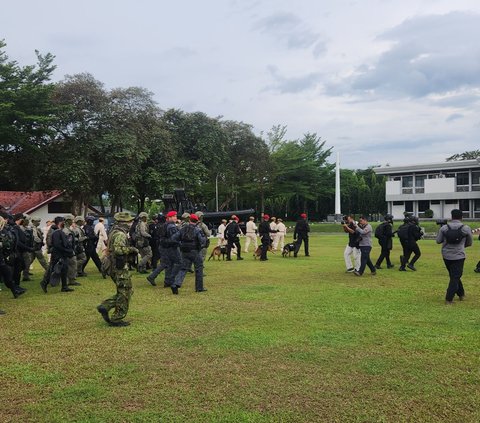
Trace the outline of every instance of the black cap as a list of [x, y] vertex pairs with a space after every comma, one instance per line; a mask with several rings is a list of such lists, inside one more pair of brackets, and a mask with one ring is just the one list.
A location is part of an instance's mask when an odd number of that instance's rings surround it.
[[57, 216], [56, 218], [55, 216], [54, 223], [57, 224], [61, 222], [64, 222], [65, 220], [63, 216]]

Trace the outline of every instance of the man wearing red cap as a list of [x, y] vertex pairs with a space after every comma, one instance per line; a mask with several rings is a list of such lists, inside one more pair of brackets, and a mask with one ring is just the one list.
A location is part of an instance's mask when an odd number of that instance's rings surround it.
[[174, 283], [171, 287], [173, 294], [178, 294], [178, 288], [181, 288], [186, 274], [193, 264], [195, 271], [195, 288], [196, 292], [205, 292], [206, 290], [203, 285], [203, 259], [200, 252], [206, 245], [206, 238], [201, 230], [197, 225], [199, 219], [197, 215], [191, 213], [189, 220], [189, 224], [185, 225], [174, 235], [173, 239], [179, 241], [182, 258], [182, 263], [181, 268], [177, 274]]
[[271, 226], [269, 223], [270, 216], [267, 214], [263, 214], [263, 220], [259, 226], [259, 235], [261, 238], [262, 247], [261, 245], [261, 254], [260, 261], [264, 261], [268, 260], [267, 255], [268, 248], [272, 241], [270, 234], [273, 233], [277, 233], [278, 231], [271, 228]]
[[173, 293], [176, 289], [173, 288], [175, 282], [175, 278], [181, 267], [181, 256], [179, 248], [179, 241], [175, 239], [179, 230], [176, 224], [177, 220], [177, 211], [169, 211], [166, 216], [166, 222], [162, 229], [160, 234], [161, 258], [161, 262], [163, 262], [165, 266], [165, 285], [171, 287]]
[[309, 255], [309, 242], [308, 233], [310, 232], [310, 228], [307, 219], [307, 215], [304, 213], [302, 213], [299, 220], [297, 222], [294, 231], [294, 240], [296, 240], [295, 250], [294, 253], [294, 257], [297, 257], [299, 251], [301, 246], [303, 240], [304, 244], [305, 256], [308, 257]]
[[239, 239], [239, 235], [242, 233], [238, 224], [239, 219], [236, 215], [232, 215], [230, 222], [227, 225], [224, 232], [225, 239], [227, 240], [227, 261], [231, 261], [231, 250], [235, 244], [237, 251], [237, 260], [244, 260], [241, 256], [241, 247]]

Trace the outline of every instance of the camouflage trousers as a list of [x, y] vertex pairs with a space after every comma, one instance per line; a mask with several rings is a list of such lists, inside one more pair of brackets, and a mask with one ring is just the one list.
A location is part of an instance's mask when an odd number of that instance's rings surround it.
[[113, 322], [119, 321], [125, 318], [127, 314], [131, 297], [133, 293], [133, 291], [130, 274], [127, 268], [120, 270], [115, 270], [112, 279], [116, 286], [117, 291], [115, 295], [103, 301], [102, 304], [108, 311], [115, 309], [109, 319]]
[[29, 280], [29, 272], [31, 264], [33, 260], [32, 255], [32, 253], [28, 252], [23, 252], [22, 255], [23, 260], [24, 264], [23, 271], [23, 276], [24, 280]]
[[66, 259], [68, 268], [67, 273], [67, 283], [70, 284], [75, 281], [75, 279], [77, 275], [77, 261], [75, 256]]
[[79, 275], [83, 273], [83, 268], [84, 264], [86, 261], [86, 255], [84, 251], [83, 253], [76, 254], [77, 270], [77, 275]]
[[35, 259], [36, 258], [42, 267], [46, 270], [48, 269], [48, 263], [46, 259], [41, 250], [37, 250], [32, 253], [32, 264]]
[[153, 256], [151, 247], [149, 246], [145, 247], [139, 248], [139, 253], [141, 257], [141, 259], [138, 264], [138, 272], [142, 272], [146, 271], [146, 266], [148, 261], [151, 260], [152, 256]]

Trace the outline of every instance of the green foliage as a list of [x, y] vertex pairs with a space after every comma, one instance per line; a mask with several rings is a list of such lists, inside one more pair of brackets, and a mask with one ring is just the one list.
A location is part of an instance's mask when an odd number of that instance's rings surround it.
[[475, 150], [471, 151], [466, 151], [462, 153], [452, 155], [445, 160], [449, 161], [456, 161], [469, 160], [473, 160], [479, 158], [480, 158], [480, 150]]
[[[328, 163], [332, 148], [316, 134], [307, 133], [300, 139], [287, 139], [287, 126], [276, 125], [263, 137], [255, 134], [251, 125], [241, 122], [210, 117], [201, 112], [189, 113], [174, 109], [163, 111], [154, 101], [152, 92], [140, 87], [106, 89], [103, 83], [87, 73], [66, 76], [63, 81], [53, 84], [49, 80], [54, 68], [54, 55], [37, 53], [37, 64], [23, 67], [6, 56], [4, 42], [0, 42], [0, 158], [2, 162], [0, 185], [3, 189], [64, 189], [73, 201], [75, 215], [83, 204], [105, 199], [114, 210], [124, 207], [140, 211], [148, 209], [150, 199], [156, 199], [178, 187], [184, 187], [194, 202], [207, 204], [211, 210], [215, 207], [216, 180], [219, 188], [220, 209], [252, 208], [278, 215], [296, 217], [305, 210], [311, 218], [325, 218], [333, 209], [334, 185], [334, 165]], [[376, 176], [372, 169], [354, 171], [342, 170], [342, 207], [350, 212], [374, 213], [385, 211], [384, 178]]]

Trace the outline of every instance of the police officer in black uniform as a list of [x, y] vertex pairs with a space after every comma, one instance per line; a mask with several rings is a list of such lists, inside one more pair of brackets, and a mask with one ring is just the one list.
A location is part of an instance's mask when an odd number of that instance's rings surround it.
[[389, 214], [384, 216], [384, 222], [378, 226], [375, 232], [375, 235], [381, 248], [381, 253], [376, 262], [375, 268], [380, 269], [384, 258], [387, 264], [387, 268], [389, 269], [394, 267], [391, 262], [390, 257], [390, 252], [393, 246], [393, 239], [394, 235], [393, 228], [393, 216]]
[[68, 258], [74, 257], [74, 249], [71, 241], [63, 230], [65, 221], [64, 217], [56, 217], [55, 222], [57, 229], [52, 232], [51, 239], [51, 258], [49, 268], [40, 284], [43, 291], [47, 294], [47, 287], [50, 281], [51, 274], [54, 270], [56, 265], [60, 262], [60, 272], [62, 288], [61, 289], [62, 292], [72, 292], [74, 290], [68, 286], [67, 276], [68, 270]]
[[177, 220], [177, 211], [169, 211], [166, 216], [166, 222], [160, 235], [161, 254], [162, 254], [160, 259], [165, 267], [165, 287], [171, 287], [173, 294], [178, 294], [178, 289], [175, 285], [175, 278], [181, 266], [181, 256], [179, 248], [179, 241], [175, 240], [175, 235], [179, 230], [176, 224]]
[[307, 221], [307, 215], [304, 213], [302, 213], [299, 220], [297, 222], [294, 231], [294, 240], [296, 240], [295, 250], [294, 253], [294, 257], [297, 257], [299, 251], [303, 240], [304, 244], [305, 257], [309, 257], [309, 235], [310, 229], [309, 225]]
[[101, 271], [101, 262], [97, 252], [97, 246], [99, 238], [95, 233], [94, 226], [93, 224], [95, 220], [93, 216], [87, 216], [85, 219], [85, 224], [83, 227], [83, 229], [87, 238], [85, 242], [85, 251], [86, 259], [83, 266], [82, 273], [84, 273], [85, 268], [90, 258], [91, 258], [100, 273]]
[[261, 239], [261, 252], [260, 261], [264, 261], [268, 260], [267, 255], [268, 247], [272, 244], [272, 240], [270, 236], [271, 233], [277, 233], [279, 230], [272, 230], [269, 223], [270, 216], [267, 214], [263, 214], [263, 221], [259, 225], [258, 229], [259, 235]]
[[6, 287], [10, 289], [15, 299], [26, 291], [25, 290], [15, 285], [13, 281], [13, 270], [11, 266], [14, 259], [15, 249], [15, 236], [9, 225], [8, 227], [6, 216], [1, 215], [0, 218], [0, 277]]
[[[414, 265], [421, 256], [421, 252], [417, 242], [423, 236], [421, 229], [418, 224], [418, 218], [414, 216], [406, 216], [404, 220], [404, 224], [399, 227], [397, 233], [403, 249], [403, 254], [400, 258], [401, 264], [399, 271], [406, 271], [406, 268], [416, 271], [417, 270]], [[410, 262], [410, 259], [413, 252], [414, 256]]]
[[241, 247], [240, 243], [239, 236], [242, 233], [238, 224], [239, 219], [236, 215], [232, 215], [230, 222], [227, 225], [224, 232], [224, 236], [227, 241], [227, 261], [231, 261], [231, 250], [235, 244], [237, 251], [237, 260], [244, 260], [241, 256]]
[[[21, 272], [25, 270], [25, 265], [24, 257], [25, 253], [33, 252], [34, 251], [33, 247], [29, 247], [27, 244], [27, 238], [24, 231], [19, 227], [23, 223], [25, 216], [21, 213], [17, 213], [13, 218], [14, 222], [11, 222], [13, 231], [15, 235], [16, 241], [16, 251], [13, 262], [13, 281], [16, 286], [20, 286]], [[26, 270], [28, 273], [28, 268]]]

